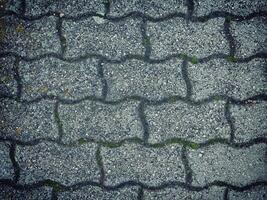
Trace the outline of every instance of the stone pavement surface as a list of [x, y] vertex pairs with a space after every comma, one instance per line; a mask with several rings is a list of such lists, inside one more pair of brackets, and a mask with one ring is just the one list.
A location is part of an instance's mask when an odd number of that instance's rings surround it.
[[267, 12], [266, 0], [102, 0], [0, 0], [0, 187], [0, 200], [36, 200], [108, 199], [217, 200], [263, 200], [267, 198]]

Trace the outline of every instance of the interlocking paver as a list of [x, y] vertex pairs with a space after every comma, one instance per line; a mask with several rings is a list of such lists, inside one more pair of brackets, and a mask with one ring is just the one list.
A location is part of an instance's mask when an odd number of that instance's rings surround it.
[[246, 63], [235, 63], [222, 59], [219, 60], [211, 60], [205, 63], [189, 64], [188, 68], [189, 78], [192, 84], [192, 98], [196, 100], [200, 100], [216, 95], [225, 95], [234, 98], [242, 100], [247, 99], [256, 95], [266, 93], [266, 80], [265, 73], [266, 59], [254, 59]]
[[165, 147], [158, 149], [147, 148], [141, 145], [133, 144], [125, 144], [118, 148], [103, 148], [101, 153], [103, 158], [104, 167], [106, 174], [106, 179], [105, 183], [108, 185], [115, 185], [125, 181], [135, 181], [144, 183], [150, 185], [159, 185], [169, 181], [183, 181], [185, 175], [181, 157], [181, 148], [177, 145], [173, 145]]
[[72, 57], [79, 56], [87, 54], [98, 54], [109, 57], [111, 59], [117, 59], [122, 57], [127, 54], [142, 54], [144, 50], [142, 43], [141, 31], [141, 27], [140, 20], [134, 20], [130, 18], [118, 21], [99, 20], [101, 21], [101, 24], [97, 18], [89, 18], [77, 22], [69, 21], [63, 22], [63, 32], [66, 37], [67, 43], [66, 57]]
[[212, 182], [216, 180], [220, 181], [224, 181], [228, 183], [240, 186], [243, 186], [252, 182], [259, 181], [267, 181], [266, 172], [266, 144], [253, 145], [247, 148], [241, 149], [235, 149], [223, 144], [217, 144], [215, 145], [209, 146], [202, 149], [195, 150], [191, 150], [188, 157], [191, 168], [193, 172], [193, 185], [205, 185]]
[[56, 125], [53, 112], [54, 112], [54, 103], [50, 101], [45, 100], [37, 103], [29, 104], [29, 105], [16, 102], [12, 100], [3, 100], [0, 105], [2, 114], [0, 115], [1, 127], [0, 133], [2, 138], [8, 138], [19, 139], [25, 141], [27, 141], [48, 137], [56, 139], [58, 135], [57, 125]]
[[205, 23], [194, 22], [189, 22], [184, 19], [180, 18], [168, 19], [170, 20], [155, 23], [153, 22], [148, 23], [147, 32], [150, 38], [152, 48], [151, 51], [151, 58], [160, 58], [168, 56], [166, 55], [181, 53], [202, 58], [214, 54], [221, 53], [228, 54], [229, 50], [229, 46], [223, 32], [224, 26], [223, 27], [224, 22], [223, 18], [212, 19]]
[[6, 28], [5, 32], [5, 36], [3, 40], [4, 45], [0, 45], [0, 52], [13, 52], [19, 55], [29, 57], [33, 57], [41, 55], [39, 54], [54, 53], [59, 53], [60, 49], [60, 42], [56, 28], [56, 18], [52, 16], [53, 17], [45, 17], [38, 20], [32, 22], [30, 21], [26, 21], [16, 18], [12, 16], [4, 17], [5, 21], [5, 26]]
[[29, 0], [26, 0], [27, 7], [26, 8], [26, 15], [33, 16], [45, 14], [50, 12], [54, 12], [61, 13], [68, 16], [73, 17], [77, 17], [84, 14], [89, 13], [104, 13], [105, 8], [104, 5], [101, 0], [89, 0], [91, 1], [83, 0], [64, 0], [64, 2], [60, 1], [54, 1], [48, 0], [50, 1], [37, 0], [33, 1]]
[[253, 18], [253, 19], [241, 22], [232, 22], [231, 27], [231, 31], [235, 42], [236, 48], [236, 56], [239, 57], [246, 57], [251, 56], [259, 52], [266, 52], [267, 50], [267, 28], [266, 21], [267, 21], [266, 17], [260, 17], [256, 18]]
[[20, 62], [19, 67], [20, 74], [22, 78], [23, 90], [23, 99], [34, 99], [47, 94], [52, 95], [58, 96], [62, 98], [73, 99], [77, 99], [92, 95], [100, 97], [102, 93], [102, 86], [100, 78], [99, 78], [97, 69], [98, 61], [94, 59], [89, 59], [82, 61], [78, 63], [70, 63], [62, 61], [58, 59], [52, 58], [45, 58], [40, 60], [32, 62]]
[[235, 133], [235, 140], [239, 142], [246, 142], [252, 139], [254, 139], [260, 137], [267, 137], [267, 125], [266, 121], [267, 115], [267, 103], [265, 102], [259, 102], [255, 104], [241, 105], [232, 105], [231, 108], [231, 115], [234, 121]]
[[0, 179], [12, 179], [13, 177], [13, 173], [14, 173], [12, 164], [10, 158], [9, 153], [10, 149], [8, 145], [9, 145], [8, 143], [0, 142], [0, 158], [1, 156], [0, 163], [0, 167], [1, 165], [0, 172]]
[[17, 151], [16, 158], [21, 168], [21, 172], [20, 183], [32, 183], [46, 179], [48, 179], [59, 182], [66, 185], [70, 185], [87, 180], [98, 181], [99, 177], [99, 172], [95, 158], [96, 146], [95, 144], [85, 144], [80, 146], [76, 148], [70, 148], [59, 145], [55, 143], [44, 142], [34, 146], [18, 146]]
[[259, 186], [252, 189], [246, 191], [240, 192], [234, 191], [230, 191], [228, 196], [229, 200], [243, 200], [247, 199], [252, 200], [265, 200], [267, 196], [267, 187]]
[[101, 189], [101, 188], [94, 186], [85, 186], [79, 190], [73, 191], [67, 191], [59, 194], [58, 199], [60, 200], [64, 200], [83, 199], [95, 199], [100, 200], [117, 199], [115, 200], [135, 199], [137, 200], [138, 192], [138, 188], [136, 187], [127, 187], [120, 189], [112, 191], [106, 191]]
[[126, 15], [132, 12], [140, 12], [144, 14], [146, 14], [152, 17], [160, 17], [168, 15], [169, 13], [173, 13], [178, 12], [186, 13], [187, 9], [185, 0], [170, 0], [166, 1], [156, 0], [130, 0], [126, 1], [122, 0], [111, 1], [109, 16], [114, 16], [116, 17]]
[[220, 137], [223, 138], [229, 138], [230, 134], [230, 128], [225, 117], [224, 110], [225, 101], [219, 101], [206, 104], [195, 106], [182, 102], [178, 102], [174, 104], [166, 104], [158, 106], [148, 106], [145, 111], [150, 132], [149, 141], [153, 143], [159, 143], [168, 139], [175, 138], [180, 138], [192, 141], [199, 142], [205, 142], [206, 140]]
[[63, 138], [64, 142], [71, 142], [71, 141], [86, 137], [92, 138], [96, 140], [109, 141], [119, 141], [126, 138], [135, 137], [142, 137], [143, 131], [142, 125], [140, 120], [138, 117], [138, 102], [134, 101], [121, 103], [116, 105], [112, 105], [100, 103], [92, 101], [86, 101], [73, 105], [60, 105], [59, 110], [59, 114], [62, 121], [63, 127], [65, 134]]
[[136, 60], [129, 60], [124, 63], [118, 64], [104, 64], [104, 75], [107, 81], [108, 86], [108, 90], [107, 99], [116, 100], [120, 99], [124, 97], [135, 96], [140, 96], [148, 98], [153, 100], [176, 95], [186, 96], [186, 86], [182, 76], [182, 61], [177, 59], [173, 59], [163, 63], [156, 64], [152, 64], [146, 63], [142, 61]]

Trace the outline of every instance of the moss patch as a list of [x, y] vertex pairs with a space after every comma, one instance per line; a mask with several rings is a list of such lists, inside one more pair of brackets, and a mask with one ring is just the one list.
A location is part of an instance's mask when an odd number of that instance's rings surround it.
[[197, 64], [199, 62], [197, 57], [195, 56], [191, 57], [191, 59], [189, 61], [193, 64]]
[[229, 62], [231, 62], [235, 63], [239, 60], [233, 56], [228, 56], [227, 58], [226, 56], [226, 60]]

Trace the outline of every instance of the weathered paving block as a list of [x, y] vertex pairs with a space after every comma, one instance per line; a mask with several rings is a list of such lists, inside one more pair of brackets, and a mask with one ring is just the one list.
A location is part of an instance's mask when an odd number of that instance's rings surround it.
[[3, 10], [17, 12], [15, 13], [20, 13], [21, 11], [21, 1], [17, 0], [1, 0], [0, 3], [0, 12], [3, 8]]
[[109, 16], [121, 16], [126, 15], [132, 12], [141, 12], [148, 15], [152, 17], [160, 17], [165, 16], [171, 13], [179, 12], [186, 13], [187, 9], [186, 5], [184, 0], [170, 0], [166, 1], [156, 0], [131, 0], [127, 1], [121, 0], [120, 0], [111, 1]]
[[13, 172], [14, 174], [13, 167], [12, 162], [11, 162], [9, 154], [10, 148], [7, 146], [9, 145], [8, 143], [0, 142], [0, 158], [1, 156], [0, 163], [0, 179], [12, 179], [13, 177]]
[[138, 111], [138, 102], [134, 101], [126, 102], [115, 105], [110, 105], [92, 101], [84, 101], [78, 104], [70, 105], [60, 105], [59, 112], [60, 118], [63, 124], [63, 127], [65, 134], [63, 137], [63, 141], [70, 142], [82, 138], [87, 137], [92, 138], [96, 140], [109, 141], [119, 141], [126, 138], [134, 137], [138, 137], [142, 138], [143, 131], [141, 122], [139, 118]]
[[44, 17], [39, 20], [33, 21], [24, 21], [20, 19], [10, 16], [4, 18], [5, 20], [5, 25], [6, 29], [5, 32], [5, 36], [2, 42], [5, 44], [0, 46], [0, 52], [13, 52], [19, 55], [29, 57], [33, 57], [48, 53], [59, 53], [60, 47], [60, 42], [56, 28], [56, 22], [57, 18], [52, 16], [53, 17]]
[[0, 131], [1, 137], [6, 138], [11, 138], [26, 141], [34, 140], [35, 139], [48, 137], [52, 138], [56, 138], [58, 136], [58, 132], [57, 125], [55, 121], [53, 111], [54, 113], [54, 102], [44, 100], [37, 103], [29, 104], [30, 105], [18, 103], [12, 100], [3, 100], [0, 104], [1, 115], [0, 116]]
[[101, 80], [98, 75], [97, 69], [98, 61], [94, 59], [89, 59], [78, 62], [72, 63], [65, 62], [55, 58], [45, 58], [40, 60], [32, 62], [20, 62], [20, 74], [22, 78], [23, 88], [23, 98], [28, 99], [33, 99], [47, 94], [69, 99], [77, 99], [82, 98], [86, 96], [101, 96], [102, 91], [102, 87]]
[[117, 100], [124, 97], [133, 96], [143, 96], [149, 99], [161, 99], [165, 97], [173, 96], [175, 95], [186, 96], [186, 86], [182, 76], [181, 68], [182, 62], [176, 59], [172, 59], [163, 63], [156, 64], [152, 64], [146, 63], [142, 61], [136, 60], [129, 60], [124, 63], [118, 64], [106, 64], [104, 68], [104, 74], [107, 81], [108, 87], [108, 92], [107, 99]]
[[166, 140], [173, 138], [180, 138], [196, 142], [204, 142], [209, 139], [218, 138], [229, 138], [230, 134], [230, 127], [226, 120], [224, 112], [224, 108], [225, 102], [221, 101], [194, 106], [183, 102], [178, 102], [174, 104], [165, 104], [158, 106], [148, 106], [145, 111], [146, 118], [148, 123], [150, 134], [149, 141], [153, 143], [160, 143]]
[[16, 199], [23, 200], [46, 200], [51, 198], [52, 192], [52, 188], [45, 187], [35, 188], [37, 189], [23, 190], [17, 190], [11, 187], [5, 186], [1, 186], [0, 189], [0, 199], [7, 200], [18, 200]]
[[67, 42], [67, 47], [66, 56], [74, 57], [83, 55], [88, 54], [100, 54], [108, 57], [111, 59], [119, 58], [127, 54], [141, 54], [144, 52], [144, 48], [142, 44], [141, 27], [140, 21], [129, 18], [122, 20], [114, 22], [105, 20], [100, 20], [92, 17], [78, 22], [68, 21], [63, 22], [63, 31], [66, 36]]
[[44, 142], [34, 146], [18, 146], [17, 151], [16, 158], [18, 163], [21, 168], [21, 172], [20, 183], [26, 184], [44, 180], [48, 179], [59, 182], [66, 185], [71, 185], [76, 183], [90, 180], [91, 181], [99, 181], [99, 172], [96, 160], [95, 158], [96, 146], [95, 144], [85, 144], [78, 147], [67, 147], [61, 146], [55, 143]]
[[267, 194], [267, 187], [262, 186], [258, 186], [252, 189], [240, 192], [236, 191], [229, 191], [229, 192], [228, 196], [229, 200], [243, 200], [247, 199], [252, 200], [266, 200]]
[[231, 116], [234, 120], [235, 134], [235, 140], [238, 142], [247, 142], [252, 139], [254, 139], [258, 137], [263, 137], [267, 138], [267, 121], [266, 123], [267, 115], [267, 103], [265, 102], [258, 102], [255, 104], [249, 104], [244, 106], [242, 105], [232, 105], [231, 108]]
[[217, 11], [222, 12], [222, 11], [232, 13], [230, 14], [245, 16], [250, 14], [254, 12], [265, 11], [267, 11], [267, 2], [264, 0], [250, 1], [252, 0], [237, 0], [217, 1], [204, 0], [200, 0], [198, 1], [194, 1], [195, 3], [194, 15], [200, 16], [207, 15], [212, 12], [213, 12]]
[[14, 63], [15, 59], [11, 57], [2, 57], [4, 58], [0, 58], [0, 96], [13, 96], [16, 94], [17, 90], [17, 83], [14, 78]]
[[266, 52], [267, 50], [267, 23], [266, 25], [267, 18], [265, 17], [259, 17], [257, 18], [253, 18], [253, 19], [240, 22], [232, 22], [231, 27], [231, 31], [234, 38], [235, 43], [236, 47], [236, 56], [239, 57], [248, 57], [255, 54], [259, 52]]
[[37, 0], [33, 1], [29, 0], [26, 0], [26, 5], [27, 3], [26, 10], [26, 15], [34, 16], [39, 15], [46, 14], [44, 13], [54, 12], [61, 13], [68, 16], [72, 17], [76, 17], [83, 14], [96, 12], [100, 13], [104, 13], [105, 9], [105, 7], [101, 0], [89, 0], [91, 1], [85, 0], [66, 0], [62, 2], [62, 1], [55, 0], [57, 1], [49, 1]]
[[116, 148], [103, 148], [101, 152], [103, 159], [104, 167], [106, 174], [105, 178], [106, 178], [105, 184], [110, 185], [115, 185], [127, 181], [135, 181], [154, 186], [162, 184], [169, 181], [184, 181], [184, 168], [181, 157], [181, 147], [177, 145], [169, 145], [168, 147], [158, 148], [147, 148], [143, 146], [135, 144], [125, 144], [120, 147]]
[[187, 190], [181, 187], [175, 187], [173, 188], [166, 188], [161, 190], [153, 191], [146, 191], [145, 189], [144, 196], [144, 200], [163, 200], [161, 199], [168, 200], [179, 200], [183, 199], [187, 200], [198, 200], [202, 199], [209, 200], [223, 200], [224, 188], [222, 187], [211, 187], [208, 189], [203, 190], [199, 191], [193, 191]]
[[180, 18], [176, 18], [165, 21], [153, 23], [153, 22], [148, 23], [147, 32], [150, 38], [151, 43], [152, 47], [151, 53], [151, 57], [156, 58], [160, 58], [168, 56], [166, 55], [181, 53], [202, 58], [214, 54], [221, 53], [228, 54], [229, 50], [229, 46], [227, 41], [224, 35], [223, 30], [224, 19], [220, 18], [212, 19], [204, 23], [192, 22], [188, 22], [187, 20]]
[[197, 186], [201, 186], [205, 185], [214, 181], [223, 181], [235, 185], [239, 186], [243, 186], [256, 181], [267, 181], [266, 170], [266, 144], [261, 144], [255, 145], [245, 148], [239, 149], [235, 149], [226, 145], [222, 144], [218, 144], [195, 150], [190, 150], [188, 158], [189, 159], [189, 163], [193, 172], [193, 185]]
[[242, 100], [261, 94], [266, 93], [266, 77], [265, 73], [266, 59], [254, 59], [247, 63], [235, 63], [222, 59], [219, 60], [211, 60], [205, 63], [200, 63], [195, 65], [191, 64], [188, 65], [188, 72], [192, 85], [192, 98], [198, 100], [207, 98], [211, 96], [218, 95], [226, 95], [238, 99]]
[[60, 200], [64, 200], [83, 199], [95, 199], [100, 200], [117, 199], [115, 200], [135, 199], [137, 200], [138, 192], [138, 188], [136, 187], [125, 187], [121, 189], [116, 190], [112, 190], [106, 191], [96, 186], [85, 186], [78, 190], [74, 191], [68, 191], [60, 193], [59, 192], [58, 199]]

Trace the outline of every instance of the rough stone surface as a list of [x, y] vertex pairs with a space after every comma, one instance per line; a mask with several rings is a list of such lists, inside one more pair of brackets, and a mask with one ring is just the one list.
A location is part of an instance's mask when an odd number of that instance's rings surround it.
[[0, 3], [0, 12], [3, 7], [4, 9], [4, 10], [8, 11], [12, 11], [18, 13], [22, 12], [21, 11], [21, 1], [19, 0], [1, 0]]
[[[47, 179], [59, 182], [66, 185], [70, 185], [87, 180], [98, 181], [99, 177], [99, 172], [95, 158], [96, 146], [95, 144], [85, 144], [80, 146], [76, 148], [70, 148], [57, 145], [59, 144], [44, 142], [46, 143], [41, 143], [32, 147], [33, 146], [17, 147], [17, 153], [16, 158], [21, 168], [21, 172], [20, 183], [31, 183], [42, 180]], [[64, 169], [64, 172], [61, 170]]]
[[6, 27], [5, 36], [3, 40], [4, 45], [0, 45], [0, 52], [13, 52], [19, 55], [29, 57], [34, 57], [39, 56], [43, 54], [54, 53], [59, 53], [60, 49], [60, 43], [58, 35], [56, 28], [56, 18], [52, 16], [53, 17], [45, 17], [35, 21], [24, 21], [14, 17], [5, 17], [5, 21]]
[[225, 95], [236, 99], [243, 100], [247, 99], [254, 96], [261, 94], [266, 93], [266, 71], [265, 73], [266, 59], [255, 59], [247, 63], [234, 63], [224, 60], [212, 60], [206, 63], [193, 64], [189, 64], [188, 68], [189, 76], [192, 86], [192, 98], [196, 100], [206, 99], [211, 96], [220, 95]]
[[127, 19], [114, 22], [110, 21], [100, 24], [95, 21], [94, 18], [88, 18], [88, 19], [75, 22], [71, 21], [67, 21], [63, 23], [63, 31], [66, 36], [67, 43], [67, 47], [66, 56], [73, 57], [88, 54], [99, 54], [107, 57], [111, 59], [117, 59], [122, 57], [128, 54], [142, 54], [144, 50], [142, 43], [141, 30], [141, 25], [139, 20]]
[[266, 144], [256, 145], [247, 148], [241, 149], [236, 149], [220, 144], [215, 145], [209, 146], [202, 149], [196, 150], [191, 150], [189, 154], [189, 163], [193, 172], [193, 185], [203, 186], [216, 180], [219, 181], [224, 181], [228, 183], [240, 186], [243, 186], [252, 182], [259, 181], [267, 181], [266, 168]]
[[149, 126], [150, 134], [149, 141], [152, 143], [159, 143], [168, 139], [175, 138], [182, 138], [186, 140], [198, 142], [204, 142], [209, 139], [218, 138], [229, 138], [230, 134], [230, 128], [225, 117], [224, 110], [225, 101], [219, 101], [215, 102], [196, 106], [193, 106], [187, 103], [180, 102], [173, 104], [166, 104], [158, 106], [148, 106], [145, 112], [147, 121]]
[[101, 81], [98, 75], [97, 64], [98, 66], [98, 61], [94, 59], [90, 59], [76, 63], [70, 63], [62, 61], [58, 59], [52, 58], [47, 58], [32, 62], [20, 62], [20, 73], [22, 78], [22, 82], [24, 86], [23, 91], [23, 99], [34, 99], [46, 95], [53, 95], [58, 96], [62, 98], [73, 99], [79, 99], [88, 96], [101, 96], [102, 92], [102, 86]]
[[0, 105], [1, 111], [0, 120], [1, 124], [0, 131], [1, 137], [6, 138], [11, 138], [26, 141], [48, 137], [53, 138], [57, 138], [58, 134], [57, 125], [56, 125], [53, 112], [54, 112], [54, 102], [49, 101], [45, 100], [40, 102], [27, 105], [27, 104], [18, 103], [12, 100], [3, 100]]
[[234, 120], [235, 132], [235, 140], [239, 142], [246, 142], [252, 139], [255, 139], [259, 137], [267, 138], [267, 121], [266, 123], [267, 115], [267, 103], [265, 102], [258, 102], [255, 104], [242, 106], [240, 105], [232, 105], [231, 108], [231, 115]]
[[228, 43], [223, 33], [224, 26], [223, 28], [224, 19], [222, 18], [212, 19], [205, 23], [197, 23], [188, 22], [184, 19], [180, 18], [168, 19], [170, 20], [154, 23], [150, 22], [148, 25], [147, 32], [150, 38], [152, 48], [151, 53], [151, 58], [160, 58], [165, 57], [168, 55], [181, 53], [186, 54], [190, 56], [195, 56], [200, 58], [210, 56], [208, 55], [222, 53], [227, 54], [229, 50]]
[[159, 149], [155, 149], [147, 148], [143, 146], [134, 144], [126, 144], [120, 147], [112, 149], [108, 148], [103, 148], [102, 153], [104, 168], [106, 172], [106, 179], [105, 183], [109, 185], [115, 185], [122, 182], [127, 181], [135, 181], [140, 182], [151, 185], [159, 185], [169, 181], [184, 181], [184, 168], [181, 157], [181, 149], [178, 145], [173, 145], [165, 147]]
[[243, 200], [247, 199], [252, 200], [265, 200], [267, 196], [267, 187], [263, 187], [260, 186], [256, 187], [247, 191], [240, 192], [234, 191], [230, 191], [228, 196], [229, 198], [229, 200]]
[[176, 95], [185, 96], [186, 94], [186, 86], [182, 76], [182, 62], [176, 59], [175, 59], [159, 64], [149, 64], [142, 61], [134, 60], [129, 60], [124, 63], [111, 65], [107, 63], [104, 67], [104, 74], [107, 81], [108, 87], [108, 92], [107, 99], [115, 100], [120, 99], [124, 97], [135, 96], [141, 96], [153, 100]]
[[[0, 163], [0, 167], [1, 165], [0, 172], [0, 179], [12, 179], [13, 177], [13, 167], [10, 158], [9, 153], [10, 149], [8, 145], [9, 145], [8, 143], [0, 142], [0, 158], [1, 156]], [[0, 196], [1, 198], [1, 194]]]

